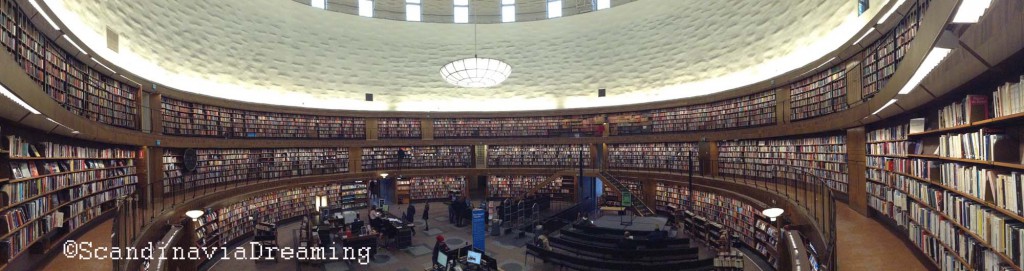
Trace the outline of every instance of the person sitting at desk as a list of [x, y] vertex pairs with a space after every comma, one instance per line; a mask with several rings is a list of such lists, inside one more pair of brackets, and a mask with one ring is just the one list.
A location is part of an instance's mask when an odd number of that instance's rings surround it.
[[550, 247], [549, 241], [547, 236], [543, 234], [541, 234], [537, 239], [536, 244], [534, 244], [546, 250], [552, 250], [551, 245]]
[[432, 259], [431, 263], [436, 263], [439, 253], [446, 253], [450, 250], [445, 242], [445, 239], [443, 235], [437, 235], [435, 245], [433, 249]]
[[618, 246], [623, 249], [626, 250], [635, 250], [637, 249], [637, 245], [635, 241], [634, 242], [634, 238], [629, 231], [625, 231], [623, 239], [619, 242]]
[[360, 219], [358, 215], [357, 215], [355, 219], [352, 223], [350, 228], [350, 232], [354, 232], [357, 234], [361, 233], [364, 226], [364, 222]]

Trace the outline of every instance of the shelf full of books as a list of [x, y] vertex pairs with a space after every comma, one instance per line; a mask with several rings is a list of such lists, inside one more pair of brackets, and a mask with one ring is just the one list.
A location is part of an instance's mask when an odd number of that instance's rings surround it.
[[168, 148], [163, 152], [163, 193], [188, 191], [206, 186], [219, 185], [235, 182], [260, 181], [292, 177], [341, 173], [348, 172], [348, 148], [301, 148], [247, 149], [195, 149], [196, 157], [196, 166], [194, 171], [188, 172], [183, 164], [185, 150]]
[[433, 120], [434, 138], [480, 138], [503, 137], [568, 137], [579, 136], [583, 137], [602, 136], [604, 118], [599, 115], [573, 115], [567, 116], [523, 117], [488, 118], [439, 118]]
[[592, 159], [589, 145], [489, 145], [487, 148], [487, 159], [488, 167], [525, 167], [548, 168], [577, 168], [582, 161], [583, 167], [589, 167]]
[[415, 201], [432, 200], [440, 200], [449, 199], [450, 195], [454, 193], [461, 195], [466, 186], [466, 176], [418, 176], [409, 178], [408, 179], [410, 187], [410, 198]]
[[[619, 176], [618, 179], [621, 184], [626, 187], [631, 196], [635, 200], [643, 200], [643, 181], [639, 179], [630, 177]], [[602, 206], [621, 206], [622, 197], [622, 193], [612, 186], [607, 184], [603, 184], [603, 197]]]
[[774, 90], [770, 90], [745, 96], [709, 103], [643, 111], [616, 113], [607, 115], [610, 135], [628, 135], [715, 130], [752, 127], [775, 124], [777, 120], [776, 115], [776, 95]]
[[733, 141], [722, 141], [718, 143], [719, 157], [719, 171], [722, 175], [747, 178], [757, 180], [777, 181], [782, 180], [801, 182], [807, 180], [821, 180], [834, 191], [846, 193], [848, 181], [846, 142], [846, 135], [835, 135], [782, 139], [743, 140]]
[[163, 133], [169, 135], [232, 138], [282, 138], [351, 139], [365, 139], [366, 127], [365, 119], [352, 117], [330, 116], [266, 112], [229, 108], [184, 101], [163, 96], [162, 103], [162, 113]]
[[[547, 175], [490, 175], [487, 183], [488, 191], [488, 198], [498, 199], [511, 198], [521, 198], [527, 196], [527, 193], [551, 177]], [[564, 176], [558, 176], [547, 185], [538, 189], [536, 193], [549, 195], [554, 199], [565, 199], [575, 191], [571, 180], [566, 181]]]
[[369, 201], [369, 191], [366, 181], [354, 181], [354, 182], [342, 184], [340, 192], [340, 208], [343, 210], [351, 210], [360, 209], [368, 207]]
[[[472, 146], [424, 146], [402, 147], [363, 147], [361, 159], [362, 170], [367, 171], [404, 168], [409, 169], [442, 168], [468, 168], [473, 166], [474, 157], [473, 153]], [[399, 151], [403, 151], [405, 155], [403, 159], [398, 159]]]
[[663, 171], [669, 171], [679, 173], [686, 173], [692, 165], [694, 171], [699, 170], [699, 162], [697, 144], [692, 142], [686, 142], [684, 143], [636, 143], [610, 144], [608, 150], [608, 156], [609, 168], [622, 169], [633, 169]]
[[829, 114], [848, 109], [846, 95], [847, 91], [845, 63], [838, 65], [790, 84], [790, 94], [791, 120], [801, 120]]
[[138, 180], [135, 164], [138, 153], [134, 149], [88, 144], [54, 142], [26, 138], [16, 135], [5, 136], [7, 156], [5, 165], [10, 171], [12, 179], [0, 181], [0, 238], [0, 263], [5, 264], [23, 254], [30, 246], [39, 245], [51, 250], [56, 243], [103, 214], [113, 209], [115, 200], [119, 197], [134, 194]]
[[403, 138], [404, 139], [418, 139], [422, 137], [421, 120], [414, 118], [380, 118], [377, 122], [378, 138], [383, 139]]
[[[138, 84], [123, 82], [106, 75], [75, 58], [76, 53], [71, 53], [60, 47], [56, 41], [48, 37], [33, 24], [33, 15], [26, 14], [21, 10], [31, 10], [19, 6], [18, 1], [12, 0], [0, 0], [0, 44], [21, 68], [52, 98], [62, 107], [77, 115], [105, 124], [128, 129], [139, 129]], [[45, 24], [44, 28], [51, 27]]]
[[657, 181], [656, 186], [656, 209], [670, 211], [677, 216], [689, 212], [684, 221], [693, 234], [700, 236], [709, 236], [716, 239], [721, 231], [727, 229], [740, 239], [746, 246], [758, 252], [763, 259], [777, 269], [779, 256], [777, 249], [780, 233], [779, 228], [760, 212], [761, 208], [740, 200], [716, 193], [699, 190], [695, 190], [691, 192], [682, 184], [664, 181]]
[[269, 223], [275, 223], [292, 218], [309, 215], [315, 211], [314, 200], [317, 196], [328, 196], [328, 202], [338, 202], [342, 184], [328, 184], [284, 189], [252, 196], [245, 199], [220, 208], [216, 209], [216, 223], [221, 233], [217, 240], [199, 241], [210, 246], [221, 246], [230, 244], [255, 231], [255, 224], [262, 222]]
[[867, 47], [864, 58], [861, 63], [862, 71], [862, 97], [871, 97], [883, 89], [900, 64], [908, 49], [910, 44], [915, 38], [924, 14], [931, 0], [911, 0], [913, 6], [901, 20], [895, 28], [887, 32], [883, 36]]

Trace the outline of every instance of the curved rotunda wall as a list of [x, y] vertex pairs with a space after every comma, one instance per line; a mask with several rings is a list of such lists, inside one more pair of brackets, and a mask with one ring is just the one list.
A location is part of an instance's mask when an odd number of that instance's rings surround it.
[[[479, 56], [501, 59], [513, 66], [513, 75], [501, 86], [485, 89], [460, 89], [443, 82], [437, 71], [449, 61], [473, 56], [473, 25], [400, 22], [327, 12], [287, 0], [211, 1], [46, 0], [47, 4], [72, 32], [99, 55], [137, 75], [170, 87], [212, 96], [259, 103], [337, 109], [419, 111], [493, 111], [571, 108], [626, 104], [691, 97], [734, 88], [767, 79], [816, 60], [848, 40], [870, 16], [856, 17], [853, 4], [846, 0], [802, 1], [716, 1], [645, 0], [590, 14], [532, 22], [478, 25]], [[105, 49], [107, 27], [120, 35], [120, 53]], [[609, 98], [596, 98], [597, 88], [609, 89]], [[365, 92], [375, 94], [375, 102], [363, 102]]]

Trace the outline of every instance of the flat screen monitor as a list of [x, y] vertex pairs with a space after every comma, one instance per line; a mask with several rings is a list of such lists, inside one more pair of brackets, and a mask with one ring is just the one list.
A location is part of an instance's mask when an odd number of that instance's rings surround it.
[[442, 268], [446, 267], [447, 261], [447, 254], [443, 253], [438, 253], [437, 264], [441, 266]]
[[481, 261], [482, 256], [480, 252], [474, 251], [469, 251], [467, 254], [467, 262], [479, 265]]
[[381, 209], [384, 212], [389, 212], [389, 205], [383, 205]]

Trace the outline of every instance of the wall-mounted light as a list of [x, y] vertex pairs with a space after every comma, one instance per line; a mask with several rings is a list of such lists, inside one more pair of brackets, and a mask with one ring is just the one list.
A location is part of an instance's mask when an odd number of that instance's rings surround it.
[[21, 99], [14, 94], [8, 89], [2, 85], [0, 85], [0, 94], [9, 99], [13, 101], [20, 106], [27, 110], [33, 114], [41, 114], [41, 113], [26, 103]]
[[185, 213], [187, 217], [190, 217], [193, 221], [197, 221], [199, 217], [203, 215], [204, 213], [204, 211], [200, 210], [190, 210]]
[[386, 179], [389, 174], [387, 173], [382, 173], [378, 174], [380, 175], [382, 179]]
[[879, 109], [872, 113], [872, 115], [876, 115], [877, 114], [889, 106], [890, 106], [896, 102], [897, 102], [897, 99], [894, 98], [889, 101]]
[[102, 63], [96, 59], [95, 58], [91, 58], [93, 61], [94, 62], [113, 73], [116, 74], [116, 71], [115, 71]]
[[981, 17], [991, 4], [991, 0], [966, 0], [962, 1], [951, 23], [961, 23], [965, 24], [970, 23], [977, 23]]

